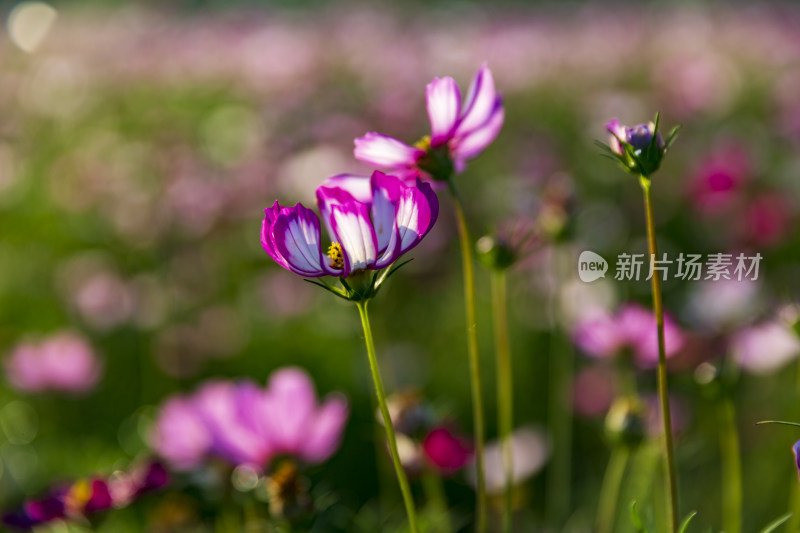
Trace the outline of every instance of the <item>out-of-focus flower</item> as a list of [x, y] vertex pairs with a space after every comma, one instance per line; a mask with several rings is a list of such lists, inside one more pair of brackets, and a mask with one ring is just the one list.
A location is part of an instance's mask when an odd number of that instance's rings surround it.
[[606, 124], [606, 128], [609, 133], [609, 143], [607, 147], [609, 153], [619, 160], [625, 169], [634, 174], [649, 177], [659, 168], [662, 159], [678, 130], [673, 130], [665, 141], [658, 129], [658, 115], [655, 122], [650, 122], [630, 127], [624, 126], [615, 118]]
[[441, 473], [446, 474], [451, 474], [459, 470], [469, 461], [473, 454], [473, 450], [470, 441], [454, 433], [448, 428], [444, 426], [439, 426], [430, 431], [423, 441], [422, 447], [429, 464]]
[[22, 530], [28, 530], [55, 520], [68, 520], [84, 518], [105, 510], [123, 507], [131, 503], [135, 498], [163, 487], [168, 483], [168, 475], [161, 464], [156, 462], [148, 462], [140, 474], [125, 475], [126, 483], [126, 491], [119, 490], [119, 476], [115, 474], [110, 480], [98, 477], [82, 479], [68, 484], [63, 484], [53, 488], [42, 498], [27, 501], [17, 510], [4, 515], [2, 520], [5, 525]]
[[5, 372], [10, 385], [19, 390], [32, 393], [54, 391], [75, 394], [83, 394], [92, 390], [102, 375], [102, 364], [85, 338], [74, 332], [62, 332], [50, 336], [39, 342], [24, 342], [17, 345], [5, 361]]
[[616, 445], [637, 446], [643, 439], [645, 435], [645, 407], [639, 398], [635, 396], [622, 396], [613, 402], [605, 418], [605, 432], [611, 442]]
[[739, 233], [741, 238], [745, 243], [758, 246], [773, 246], [779, 243], [793, 231], [794, 208], [789, 202], [785, 194], [775, 193], [768, 193], [760, 196], [748, 202], [739, 225]]
[[[658, 360], [658, 341], [655, 316], [650, 311], [638, 305], [628, 304], [620, 309], [616, 314], [596, 317], [577, 323], [573, 333], [573, 341], [589, 356], [602, 358], [614, 356], [626, 348], [631, 349], [638, 364], [643, 367], [648, 368], [655, 366]], [[664, 328], [666, 356], [670, 357], [679, 351], [685, 343], [684, 335], [678, 326], [666, 313], [664, 319]]]
[[692, 202], [699, 210], [708, 213], [716, 213], [731, 206], [745, 181], [749, 177], [751, 164], [747, 153], [739, 145], [729, 144], [717, 149], [701, 160], [690, 178], [689, 195]]
[[747, 321], [757, 315], [763, 310], [764, 300], [760, 282], [753, 280], [739, 280], [733, 279], [727, 280], [723, 278], [716, 281], [705, 281], [694, 284], [688, 300], [688, 311], [694, 321], [703, 326], [718, 330], [734, 327]]
[[492, 270], [505, 270], [534, 252], [540, 242], [538, 228], [534, 222], [520, 219], [502, 225], [495, 234], [486, 235], [480, 238], [476, 244], [477, 258], [488, 268]]
[[757, 374], [765, 374], [775, 371], [797, 357], [800, 352], [800, 341], [790, 327], [785, 324], [775, 321], [770, 321], [740, 330], [731, 337], [729, 348], [734, 360], [743, 370]]
[[438, 214], [438, 199], [429, 184], [418, 181], [416, 186], [407, 186], [399, 178], [376, 171], [369, 180], [369, 199], [362, 196], [361, 200], [348, 190], [338, 186], [330, 187], [322, 186], [317, 191], [317, 198], [323, 220], [333, 243], [328, 247], [326, 257], [322, 254], [319, 218], [311, 211], [299, 204], [294, 207], [281, 207], [277, 202], [270, 208], [265, 210], [266, 215], [262, 225], [262, 247], [279, 265], [300, 275], [308, 277], [335, 276], [343, 278], [367, 270], [378, 270], [387, 267], [403, 254], [418, 244], [434, 225]]
[[595, 365], [579, 370], [573, 382], [573, 405], [575, 413], [582, 416], [591, 417], [599, 416], [606, 412], [617, 394], [618, 386], [614, 372], [605, 365]]
[[465, 169], [467, 160], [476, 156], [496, 138], [504, 122], [504, 109], [501, 98], [496, 92], [492, 73], [485, 63], [473, 79], [465, 102], [462, 107], [460, 89], [451, 77], [436, 78], [427, 85], [426, 92], [427, 109], [432, 132], [412, 147], [394, 138], [377, 133], [371, 132], [355, 140], [354, 154], [356, 158], [375, 167], [398, 171], [404, 174], [413, 174], [417, 169], [426, 172], [435, 180], [448, 180], [454, 171], [458, 174]]
[[[538, 472], [546, 462], [549, 456], [549, 447], [546, 436], [539, 430], [528, 427], [518, 429], [512, 432], [511, 438], [513, 473], [513, 485], [516, 486], [521, 484]], [[485, 450], [484, 462], [486, 489], [488, 494], [495, 494], [502, 493], [505, 489], [505, 477], [504, 462], [502, 458], [502, 444], [499, 440], [488, 443]], [[474, 462], [470, 466], [470, 479], [474, 482], [475, 477]]]
[[311, 464], [321, 463], [329, 458], [338, 447], [343, 429], [349, 413], [347, 401], [341, 395], [332, 395], [318, 406], [313, 384], [308, 375], [299, 368], [283, 368], [272, 374], [267, 389], [262, 389], [249, 382], [234, 382], [213, 381], [205, 384], [192, 395], [187, 397], [179, 396], [168, 399], [162, 408], [151, 436], [151, 445], [158, 454], [179, 470], [193, 469], [210, 456], [216, 456], [234, 465], [250, 464], [263, 469], [275, 455], [289, 455]]

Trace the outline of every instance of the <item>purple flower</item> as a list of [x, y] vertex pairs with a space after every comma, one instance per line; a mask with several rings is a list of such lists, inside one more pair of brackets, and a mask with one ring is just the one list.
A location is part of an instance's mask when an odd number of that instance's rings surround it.
[[355, 158], [376, 167], [397, 171], [410, 171], [419, 170], [429, 173], [434, 179], [447, 180], [455, 169], [458, 174], [464, 170], [467, 160], [476, 156], [496, 138], [504, 122], [504, 110], [501, 98], [496, 92], [492, 74], [485, 63], [473, 79], [465, 101], [462, 106], [460, 89], [451, 77], [436, 78], [426, 86], [426, 103], [432, 132], [412, 147], [394, 138], [377, 133], [371, 132], [355, 140]]
[[88, 393], [96, 384], [102, 374], [102, 365], [86, 339], [76, 333], [62, 332], [53, 335], [40, 342], [24, 342], [16, 346], [9, 357], [5, 361], [5, 373], [10, 384], [16, 389], [33, 393], [52, 391], [80, 394]]
[[438, 215], [438, 200], [430, 185], [417, 180], [416, 186], [405, 185], [399, 178], [375, 171], [369, 180], [369, 194], [362, 188], [344, 187], [346, 176], [334, 177], [317, 190], [317, 199], [323, 221], [333, 242], [327, 249], [326, 258], [323, 253], [319, 219], [313, 212], [299, 204], [293, 207], [282, 207], [277, 202], [265, 211], [266, 215], [262, 225], [262, 247], [280, 266], [306, 277], [335, 276], [343, 278], [365, 270], [379, 270], [389, 266], [404, 253], [417, 245], [433, 226]]
[[151, 444], [154, 450], [178, 470], [194, 469], [211, 456], [218, 457], [234, 465], [249, 464], [260, 468], [266, 466], [272, 458], [281, 455], [291, 455], [310, 464], [316, 464], [327, 460], [337, 449], [349, 412], [347, 400], [339, 395], [331, 395], [322, 404], [318, 404], [312, 381], [304, 371], [298, 368], [285, 368], [274, 372], [265, 390], [249, 382], [232, 382], [214, 381], [206, 383], [191, 396], [169, 398], [162, 408], [151, 436]]
[[609, 133], [609, 144], [604, 147], [614, 158], [618, 159], [625, 169], [635, 174], [649, 178], [659, 167], [666, 150], [673, 141], [677, 133], [677, 128], [673, 129], [666, 142], [658, 129], [658, 114], [655, 121], [628, 127], [623, 125], [615, 118], [606, 124], [606, 129]]

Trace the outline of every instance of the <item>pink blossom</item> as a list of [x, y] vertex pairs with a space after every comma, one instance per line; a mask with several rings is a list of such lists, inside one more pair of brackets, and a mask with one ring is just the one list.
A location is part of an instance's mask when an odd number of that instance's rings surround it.
[[18, 390], [34, 393], [54, 391], [76, 394], [88, 393], [96, 384], [102, 375], [102, 364], [85, 338], [74, 332], [62, 332], [53, 335], [39, 342], [24, 342], [17, 345], [5, 362], [6, 377], [11, 385]]
[[758, 374], [765, 374], [773, 372], [784, 366], [800, 354], [800, 341], [792, 330], [785, 324], [775, 321], [771, 321], [749, 327], [740, 331], [733, 335], [730, 341], [730, 351], [734, 359], [740, 367], [746, 371]]
[[[658, 360], [658, 341], [655, 317], [652, 312], [638, 305], [628, 304], [613, 315], [605, 315], [580, 322], [576, 325], [573, 335], [573, 340], [587, 355], [600, 358], [612, 357], [627, 348], [632, 351], [638, 365], [647, 368], [654, 367]], [[665, 313], [664, 320], [664, 329], [666, 356], [670, 357], [681, 350], [685, 342], [684, 335], [678, 326], [670, 316]]]
[[472, 456], [473, 451], [470, 442], [466, 439], [454, 433], [446, 427], [440, 426], [431, 430], [424, 439], [422, 446], [428, 462], [437, 470], [445, 474], [451, 474], [462, 468]]
[[319, 404], [313, 384], [307, 373], [299, 368], [290, 367], [277, 370], [271, 377], [267, 387], [262, 388], [250, 382], [209, 381], [190, 396], [175, 396], [164, 402], [149, 441], [154, 450], [177, 469], [188, 470], [196, 467], [212, 455], [234, 465], [249, 464], [264, 468], [277, 455], [291, 455], [310, 464], [322, 463], [337, 450], [349, 412], [348, 403], [343, 396], [334, 393]]

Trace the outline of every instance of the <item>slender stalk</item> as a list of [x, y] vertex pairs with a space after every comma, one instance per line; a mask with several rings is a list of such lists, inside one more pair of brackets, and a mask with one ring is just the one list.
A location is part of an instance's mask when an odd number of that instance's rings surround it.
[[574, 362], [574, 355], [572, 346], [564, 337], [560, 328], [558, 318], [558, 290], [562, 283], [563, 272], [567, 272], [571, 266], [571, 258], [569, 264], [565, 264], [566, 255], [558, 253], [556, 248], [553, 265], [554, 286], [549, 296], [549, 317], [551, 328], [548, 361], [549, 372], [548, 389], [548, 422], [553, 438], [553, 454], [547, 476], [547, 508], [548, 524], [559, 531], [570, 506], [571, 495], [572, 455], [572, 424], [573, 418], [571, 384]]
[[452, 528], [444, 485], [441, 476], [429, 470], [425, 470], [421, 476], [423, 486], [428, 504], [435, 518], [437, 526], [436, 531], [441, 531], [441, 533], [450, 533]]
[[357, 305], [362, 323], [369, 362], [379, 406], [383, 419], [391, 454], [407, 513], [411, 533], [418, 533], [416, 513], [413, 498], [407, 478], [399, 457], [394, 429], [386, 401], [385, 393], [375, 352], [373, 337], [367, 310], [367, 302], [358, 302]]
[[513, 480], [513, 456], [511, 436], [513, 425], [513, 390], [512, 367], [507, 312], [507, 286], [505, 270], [494, 269], [491, 274], [492, 310], [493, 314], [495, 349], [497, 373], [497, 397], [499, 430], [502, 447], [502, 454], [505, 476], [505, 483], [503, 529], [505, 533], [511, 533], [513, 522], [512, 496]]
[[742, 479], [739, 438], [736, 426], [735, 409], [731, 398], [726, 395], [718, 403], [717, 408], [718, 412], [720, 447], [722, 470], [722, 516], [723, 530], [727, 533], [741, 533], [742, 527]]
[[[677, 492], [676, 476], [674, 462], [674, 451], [671, 427], [671, 418], [668, 393], [663, 310], [661, 286], [661, 279], [658, 273], [654, 272], [651, 278], [653, 298], [653, 306], [656, 317], [659, 353], [658, 368], [658, 390], [663, 426], [663, 443], [665, 458], [665, 476], [667, 487], [666, 498], [669, 511], [668, 516], [669, 532], [676, 533], [678, 525]], [[657, 247], [651, 190], [649, 177], [641, 176], [640, 181], [644, 195], [649, 251], [652, 263], [657, 257]]]
[[597, 533], [612, 533], [614, 529], [614, 525], [618, 506], [620, 490], [630, 455], [628, 447], [621, 445], [616, 445], [612, 451], [604, 476], [599, 497], [597, 516], [596, 521]]
[[467, 341], [472, 394], [473, 414], [473, 427], [475, 443], [476, 491], [476, 532], [481, 533], [487, 530], [486, 493], [484, 463], [484, 446], [485, 432], [478, 342], [477, 333], [477, 321], [473, 247], [461, 200], [455, 185], [452, 180], [448, 180], [449, 190], [453, 201], [460, 242], [463, 267], [463, 278], [465, 302]]

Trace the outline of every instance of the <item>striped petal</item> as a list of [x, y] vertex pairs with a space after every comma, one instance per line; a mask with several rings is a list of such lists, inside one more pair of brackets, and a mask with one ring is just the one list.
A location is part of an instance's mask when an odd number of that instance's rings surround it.
[[322, 183], [322, 187], [331, 188], [339, 188], [345, 190], [354, 198], [358, 201], [364, 203], [371, 204], [372, 200], [372, 194], [370, 177], [368, 176], [349, 174], [339, 174], [328, 178]]
[[463, 137], [487, 123], [494, 113], [498, 100], [492, 73], [485, 63], [477, 73], [470, 86], [461, 118], [454, 132], [454, 137]]
[[429, 184], [418, 179], [416, 187], [408, 187], [405, 191], [398, 204], [396, 219], [400, 244], [398, 255], [406, 252], [418, 244], [421, 240], [432, 228], [438, 216], [438, 198]]
[[353, 272], [373, 267], [377, 256], [377, 238], [369, 217], [368, 206], [359, 202], [354, 201], [347, 203], [331, 205], [330, 224], [335, 240], [341, 245], [344, 257], [344, 270], [340, 275], [347, 277]]
[[431, 146], [438, 146], [447, 142], [450, 138], [459, 116], [461, 109], [461, 95], [458, 87], [453, 79], [449, 77], [435, 78], [426, 86], [426, 97], [427, 109], [431, 127]]
[[[320, 244], [320, 227], [318, 218], [312, 211], [299, 204], [294, 207], [288, 208], [282, 208], [267, 232], [266, 239], [269, 245], [264, 247], [269, 254], [271, 249], [276, 255], [276, 261], [287, 269], [304, 276], [315, 277], [326, 275], [338, 275], [337, 271], [332, 270], [323, 259]], [[265, 239], [262, 234], [262, 244]]]
[[371, 132], [354, 140], [355, 146], [354, 155], [358, 160], [379, 168], [396, 169], [414, 166], [419, 158], [425, 154], [423, 150], [409, 146], [396, 139], [375, 132]]
[[372, 202], [372, 219], [378, 243], [378, 253], [384, 255], [378, 261], [376, 267], [381, 268], [386, 264], [386, 258], [396, 256], [399, 241], [397, 231], [396, 219], [397, 205], [406, 187], [399, 178], [375, 171], [370, 179]]
[[455, 140], [452, 149], [454, 159], [460, 160], [469, 159], [476, 156], [495, 140], [503, 125], [504, 121], [504, 108], [500, 99], [498, 99], [490, 117], [483, 125], [467, 133], [462, 137]]

